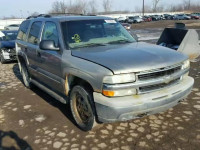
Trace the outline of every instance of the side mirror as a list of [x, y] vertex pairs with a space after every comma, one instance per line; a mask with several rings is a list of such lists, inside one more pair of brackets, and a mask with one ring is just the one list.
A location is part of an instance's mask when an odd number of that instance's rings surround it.
[[59, 48], [55, 46], [55, 42], [51, 40], [42, 40], [39, 45], [40, 49], [44, 50], [48, 50], [59, 51], [60, 49]]

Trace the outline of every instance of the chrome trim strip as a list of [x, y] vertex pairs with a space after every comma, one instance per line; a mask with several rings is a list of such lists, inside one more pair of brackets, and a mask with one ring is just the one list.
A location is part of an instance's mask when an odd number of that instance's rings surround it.
[[178, 63], [180, 64], [172, 65], [174, 66], [164, 67], [162, 70], [162, 68], [150, 70], [137, 73], [136, 75], [141, 75], [145, 74], [154, 73], [158, 72], [165, 71], [179, 67], [182, 67], [183, 63]]

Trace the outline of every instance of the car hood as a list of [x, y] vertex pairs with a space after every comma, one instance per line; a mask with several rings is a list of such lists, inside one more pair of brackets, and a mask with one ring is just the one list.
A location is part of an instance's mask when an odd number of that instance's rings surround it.
[[145, 71], [153, 69], [161, 68], [173, 65], [182, 62], [187, 59], [188, 59], [188, 57], [180, 53], [170, 49], [163, 47], [155, 45], [143, 43], [144, 42], [138, 42], [140, 43], [120, 44], [112, 45], [95, 47], [76, 49], [77, 50], [72, 50], [72, 56], [78, 57], [95, 63], [105, 67], [109, 69], [115, 74]]
[[1, 41], [0, 44], [0, 48], [15, 48], [15, 41]]

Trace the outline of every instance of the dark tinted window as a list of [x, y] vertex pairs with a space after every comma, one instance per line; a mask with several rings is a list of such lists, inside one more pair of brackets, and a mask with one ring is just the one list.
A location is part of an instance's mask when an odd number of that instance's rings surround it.
[[36, 45], [39, 44], [39, 39], [40, 31], [42, 26], [42, 22], [41, 22], [37, 21], [39, 22], [34, 22], [31, 27], [28, 38], [28, 42]]
[[27, 20], [23, 22], [22, 23], [20, 26], [17, 38], [18, 40], [22, 40], [25, 41], [26, 39], [26, 35], [30, 22], [30, 20]]
[[58, 46], [58, 33], [57, 28], [55, 23], [51, 22], [46, 22], [45, 26], [43, 31], [42, 40], [51, 40], [55, 42], [55, 46]]

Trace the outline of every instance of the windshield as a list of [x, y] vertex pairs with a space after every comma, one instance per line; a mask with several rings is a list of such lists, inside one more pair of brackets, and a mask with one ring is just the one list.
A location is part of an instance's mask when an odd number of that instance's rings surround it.
[[114, 20], [106, 20], [100, 19], [102, 20], [89, 20], [73, 21], [63, 22], [62, 25], [63, 32], [65, 44], [69, 46], [69, 48], [74, 49], [83, 47], [100, 46], [104, 46], [108, 44], [115, 44], [128, 43], [137, 42], [122, 25]]
[[17, 32], [3, 32], [4, 36], [0, 37], [1, 39], [1, 40], [5, 41], [16, 40], [17, 34]]

